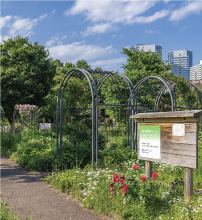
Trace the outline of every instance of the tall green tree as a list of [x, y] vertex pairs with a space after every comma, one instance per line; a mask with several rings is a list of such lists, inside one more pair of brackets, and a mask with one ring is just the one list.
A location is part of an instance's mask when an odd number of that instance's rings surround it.
[[[131, 47], [130, 49], [124, 48], [122, 54], [128, 55], [127, 63], [122, 65], [123, 70], [124, 68], [124, 73], [132, 82], [134, 86], [143, 78], [149, 76], [159, 76], [168, 81], [174, 90], [177, 102], [177, 106], [192, 107], [199, 107], [200, 105], [198, 97], [196, 91], [192, 89], [187, 81], [184, 77], [178, 76], [171, 72], [172, 65], [167, 65], [161, 58], [160, 52], [156, 54], [150, 51], [146, 52], [142, 50], [138, 52]], [[150, 80], [150, 84], [147, 84], [147, 88], [140, 88], [143, 90], [138, 92], [141, 94], [144, 94], [144, 90], [150, 88], [154, 90], [155, 85], [154, 85], [152, 80]], [[145, 103], [145, 99], [149, 100], [149, 95], [147, 98], [139, 95], [139, 102], [141, 102], [141, 98]], [[169, 104], [170, 103], [168, 94], [164, 94], [163, 100], [167, 99]], [[151, 102], [155, 102], [155, 99], [152, 99]]]
[[49, 51], [47, 50], [36, 42], [33, 43], [29, 42], [27, 37], [18, 36], [4, 41], [0, 44], [1, 52], [1, 84], [2, 88], [1, 93], [1, 104], [5, 110], [5, 114], [11, 125], [12, 123], [12, 117], [15, 104], [27, 104], [36, 105], [40, 107], [44, 104], [43, 98], [48, 94], [50, 90], [53, 85], [53, 78], [56, 73], [56, 67], [50, 62], [49, 55]]
[[134, 85], [141, 79], [147, 76], [160, 76], [163, 78], [170, 78], [174, 76], [174, 74], [170, 72], [167, 72], [172, 69], [172, 65], [166, 65], [166, 63], [161, 59], [159, 58], [161, 57], [160, 52], [156, 54], [150, 51], [146, 52], [142, 50], [141, 51], [137, 51], [135, 50], [131, 47], [130, 49], [124, 48], [122, 48], [123, 50], [122, 54], [124, 54], [128, 56], [127, 60], [127, 64], [123, 64], [121, 68], [125, 69], [124, 70], [124, 74], [125, 74], [130, 78]]

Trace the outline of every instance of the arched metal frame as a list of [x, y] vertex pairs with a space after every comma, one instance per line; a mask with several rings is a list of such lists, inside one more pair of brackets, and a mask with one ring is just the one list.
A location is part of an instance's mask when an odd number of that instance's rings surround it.
[[172, 88], [168, 82], [160, 77], [156, 76], [149, 76], [147, 77], [146, 77], [140, 80], [135, 86], [135, 88], [136, 92], [137, 92], [139, 88], [143, 83], [149, 79], [156, 79], [163, 83], [164, 85], [159, 91], [157, 96], [156, 99], [154, 111], [158, 111], [158, 107], [161, 95], [167, 90], [169, 93], [171, 98], [171, 102], [172, 108], [171, 106], [172, 111], [175, 111], [176, 109], [176, 101], [175, 94]]
[[[137, 113], [137, 101], [136, 92], [134, 87], [132, 83], [128, 77], [120, 73], [115, 72], [95, 70], [83, 69], [76, 68], [71, 70], [66, 74], [61, 83], [58, 93], [56, 111], [57, 136], [57, 156], [58, 154], [58, 148], [59, 142], [58, 144], [59, 129], [60, 131], [60, 151], [62, 151], [62, 110], [65, 109], [71, 109], [71, 106], [67, 107], [63, 107], [62, 104], [63, 96], [67, 83], [71, 77], [75, 72], [79, 72], [83, 74], [86, 78], [88, 81], [91, 93], [92, 101], [92, 166], [94, 166], [95, 159], [94, 156], [94, 151], [96, 148], [96, 163], [97, 165], [98, 155], [98, 106], [104, 104], [98, 102], [99, 92], [101, 88], [107, 79], [115, 75], [123, 79], [127, 85], [130, 91], [130, 102], [127, 103], [129, 104], [106, 104], [104, 105], [117, 106], [125, 106], [129, 109], [130, 107], [131, 111], [131, 115], [133, 115]], [[133, 151], [134, 149], [134, 119], [132, 119], [131, 122], [132, 130], [131, 128], [132, 133], [131, 142], [131, 147]], [[93, 78], [93, 74], [105, 75], [96, 84], [96, 80]], [[59, 124], [59, 119], [60, 121], [60, 127]], [[59, 114], [59, 110], [60, 112], [60, 117]], [[83, 108], [79, 108], [80, 110]]]
[[[188, 106], [179, 106], [177, 105], [177, 101], [175, 96], [175, 92], [172, 87], [174, 86], [172, 85], [176, 83], [166, 81], [170, 88], [171, 88], [173, 95], [173, 96], [175, 99], [175, 106], [174, 104], [175, 108], [171, 111], [177, 111], [177, 109], [197, 109], [199, 108], [195, 108]], [[189, 81], [186, 82], [191, 86], [189, 87], [193, 87], [196, 92], [197, 93], [200, 104], [202, 104], [202, 94], [201, 92], [196, 85]], [[166, 91], [167, 87], [168, 86], [164, 86], [163, 88], [162, 86], [160, 93], [159, 91], [159, 96], [157, 97], [156, 106], [157, 106], [156, 111], [158, 111], [158, 106], [161, 95], [162, 94]]]
[[2, 132], [4, 133], [4, 124], [5, 118], [5, 114], [4, 110], [2, 106], [0, 106], [1, 115], [2, 125], [1, 124], [2, 128]]
[[[143, 85], [143, 83], [149, 79], [154, 79], [158, 80], [163, 83], [163, 85], [158, 92], [158, 94], [156, 97], [156, 99], [154, 109], [143, 109], [144, 112], [151, 111], [158, 112], [159, 110], [159, 106], [160, 100], [162, 96], [166, 91], [169, 92], [171, 100], [171, 111], [178, 111], [176, 110], [181, 108], [185, 109], [188, 109], [192, 107], [185, 106], [183, 107], [177, 106], [177, 102], [174, 89], [173, 88], [174, 83], [171, 81], [167, 81], [157, 76], [149, 76], [142, 79], [135, 85], [135, 90], [138, 97], [138, 90], [141, 85]], [[201, 105], [202, 103], [202, 94], [198, 87], [189, 81], [187, 81], [188, 84], [194, 88], [198, 95], [199, 101]], [[135, 132], [137, 138], [137, 123], [135, 123]], [[141, 110], [137, 102], [137, 112]], [[137, 144], [136, 146], [136, 152], [137, 150]]]

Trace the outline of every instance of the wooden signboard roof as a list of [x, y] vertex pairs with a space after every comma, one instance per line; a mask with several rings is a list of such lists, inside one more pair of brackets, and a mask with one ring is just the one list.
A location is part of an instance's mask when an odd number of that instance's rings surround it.
[[194, 110], [190, 111], [179, 111], [163, 112], [145, 113], [139, 113], [135, 115], [130, 116], [130, 118], [132, 118], [136, 119], [137, 122], [197, 122], [202, 121], [202, 110]]

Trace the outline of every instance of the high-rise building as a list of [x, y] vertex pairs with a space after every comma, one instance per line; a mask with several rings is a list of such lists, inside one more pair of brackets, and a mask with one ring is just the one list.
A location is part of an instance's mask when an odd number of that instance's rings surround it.
[[176, 74], [177, 75], [185, 77], [188, 81], [190, 78], [190, 67], [192, 67], [192, 60], [193, 58], [192, 51], [186, 50], [176, 50], [178, 51], [174, 51], [168, 52], [168, 63], [169, 65], [174, 64], [174, 66], [172, 68], [172, 72]]
[[202, 60], [201, 60], [199, 65], [194, 66], [190, 68], [190, 80], [198, 80], [202, 79]]
[[162, 46], [158, 45], [153, 44], [155, 45], [146, 45], [146, 43], [144, 44], [137, 44], [135, 45], [134, 50], [141, 51], [143, 48], [143, 51], [148, 52], [150, 50], [152, 51], [150, 52], [157, 53], [160, 51], [161, 57], [162, 59]]

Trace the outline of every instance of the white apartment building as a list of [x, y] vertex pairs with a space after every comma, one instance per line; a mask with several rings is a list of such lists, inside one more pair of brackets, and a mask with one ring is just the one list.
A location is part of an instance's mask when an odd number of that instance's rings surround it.
[[161, 56], [162, 59], [162, 46], [153, 44], [154, 45], [146, 45], [146, 43], [144, 44], [136, 44], [136, 47], [135, 45], [134, 50], [140, 51], [142, 50], [146, 52], [149, 52], [147, 51], [151, 50], [151, 52], [156, 53], [160, 52]]
[[190, 80], [198, 80], [202, 79], [202, 60], [201, 60], [199, 65], [194, 66], [190, 68]]

